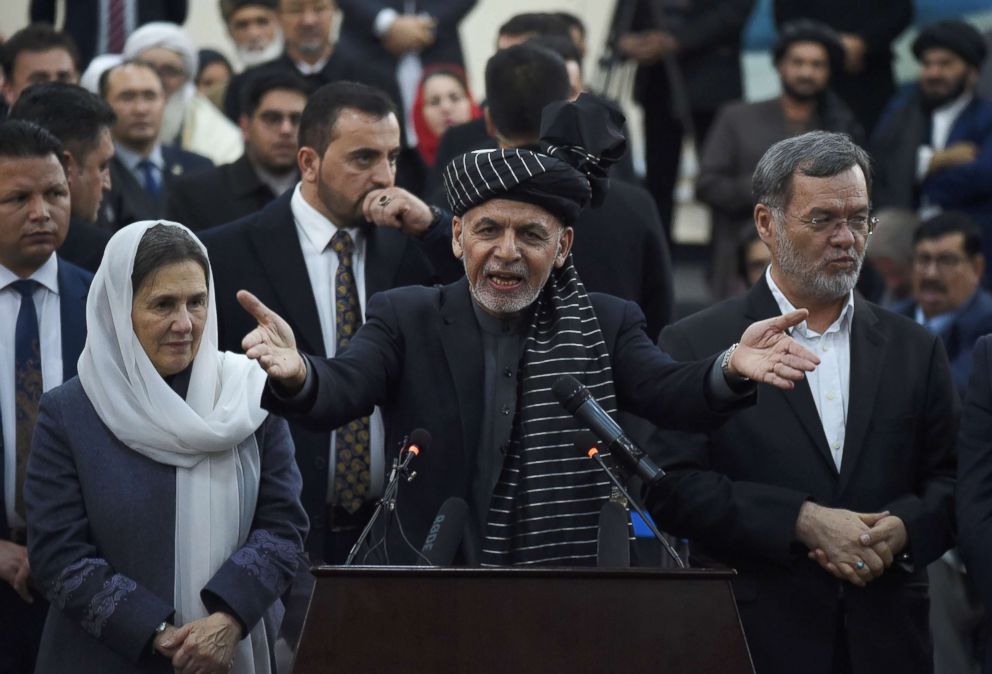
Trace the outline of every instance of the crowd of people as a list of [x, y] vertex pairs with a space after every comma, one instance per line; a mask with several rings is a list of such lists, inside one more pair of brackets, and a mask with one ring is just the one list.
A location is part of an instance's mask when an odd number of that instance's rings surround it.
[[[483, 92], [470, 90], [458, 28], [475, 0], [219, 0], [235, 60], [195, 44], [185, 29], [187, 1], [68, 2], [58, 29], [54, 2], [30, 2], [30, 20], [0, 46], [0, 478], [0, 672], [286, 672], [284, 602], [303, 599], [310, 565], [343, 563], [355, 551], [364, 564], [416, 564], [436, 514], [453, 497], [468, 507], [453, 565], [596, 565], [600, 509], [618, 496], [601, 470], [573, 446], [583, 424], [560, 406], [552, 386], [563, 375], [574, 376], [666, 473], [641, 484], [623, 454], [600, 448], [609, 466], [625, 477], [661, 530], [688, 543], [687, 563], [736, 568], [732, 585], [751, 656], [758, 673], [992, 672], [984, 605], [992, 606], [992, 374], [987, 336], [992, 329], [992, 101], [982, 91], [990, 37], [960, 18], [922, 26], [912, 45], [919, 79], [897, 88], [892, 73], [892, 43], [913, 21], [913, 2], [775, 1], [778, 38], [770, 51], [782, 92], [767, 101], [743, 102], [739, 51], [752, 0], [618, 3], [612, 49], [636, 67], [635, 98], [644, 111], [645, 176], [636, 175], [620, 105], [585, 83], [586, 30], [581, 18], [563, 11], [516, 14], [492, 34]], [[690, 136], [701, 150], [696, 194], [714, 213], [708, 265], [716, 304], [688, 317], [675, 314], [671, 226], [680, 152]], [[413, 428], [430, 429], [432, 445], [417, 458], [417, 479], [399, 484], [395, 508], [363, 534]]]

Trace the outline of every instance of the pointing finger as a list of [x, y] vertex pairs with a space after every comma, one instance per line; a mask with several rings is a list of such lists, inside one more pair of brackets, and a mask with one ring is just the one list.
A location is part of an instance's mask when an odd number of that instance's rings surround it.
[[265, 326], [270, 324], [277, 315], [248, 290], [239, 290], [236, 296], [239, 303], [260, 325]]

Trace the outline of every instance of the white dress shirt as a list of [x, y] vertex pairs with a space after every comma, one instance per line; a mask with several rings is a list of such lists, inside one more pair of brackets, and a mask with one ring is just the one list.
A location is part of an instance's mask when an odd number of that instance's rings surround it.
[[[935, 153], [946, 148], [952, 126], [962, 112], [973, 99], [973, 92], [965, 92], [956, 99], [934, 110], [931, 114], [931, 135], [929, 145], [922, 145], [918, 147], [916, 175], [917, 181], [922, 183], [928, 173], [930, 163]], [[927, 218], [939, 214], [942, 209], [938, 206], [928, 202], [924, 199], [920, 205], [919, 214], [921, 218]]]
[[[0, 264], [0, 416], [3, 422], [4, 466], [4, 498], [8, 527], [24, 527], [24, 522], [14, 511], [16, 467], [16, 418], [14, 377], [15, 367], [15, 341], [16, 323], [21, 304], [21, 295], [9, 285], [21, 278]], [[63, 371], [61, 335], [61, 322], [56, 255], [51, 255], [49, 259], [29, 277], [40, 284], [33, 295], [39, 323], [39, 331], [42, 366], [43, 389], [47, 391], [63, 383]]]
[[[849, 291], [847, 302], [837, 319], [822, 334], [810, 329], [805, 320], [794, 328], [790, 334], [798, 343], [816, 354], [822, 362], [811, 372], [807, 372], [806, 376], [828, 445], [836, 467], [840, 472], [844, 447], [849, 397], [850, 373], [850, 337], [854, 306], [853, 291]], [[770, 267], [766, 272], [766, 279], [773, 296], [783, 314], [796, 310], [773, 280]]]
[[[305, 200], [301, 192], [301, 187], [298, 183], [291, 198], [291, 208], [305, 263], [316, 303], [326, 356], [333, 357], [336, 351], [336, 328], [334, 286], [339, 262], [337, 253], [328, 246], [338, 228]], [[370, 418], [370, 495], [377, 495], [381, 493], [384, 475], [384, 424], [381, 411], [377, 406]], [[353, 268], [363, 319], [366, 307], [365, 278], [366, 248], [366, 238], [359, 228], [345, 228], [354, 241]], [[334, 455], [335, 435], [332, 431], [329, 452], [329, 478], [327, 500], [331, 502], [334, 492], [334, 475], [336, 463]]]

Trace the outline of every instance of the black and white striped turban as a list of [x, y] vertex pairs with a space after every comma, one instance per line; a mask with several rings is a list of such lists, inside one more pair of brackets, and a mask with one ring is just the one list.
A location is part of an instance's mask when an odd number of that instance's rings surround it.
[[592, 193], [589, 178], [561, 159], [527, 149], [487, 149], [474, 151], [457, 157], [449, 163], [443, 175], [444, 185], [452, 212], [460, 216], [472, 208], [492, 199], [500, 198], [529, 203], [542, 207], [567, 225], [573, 224], [582, 209], [591, 203]]

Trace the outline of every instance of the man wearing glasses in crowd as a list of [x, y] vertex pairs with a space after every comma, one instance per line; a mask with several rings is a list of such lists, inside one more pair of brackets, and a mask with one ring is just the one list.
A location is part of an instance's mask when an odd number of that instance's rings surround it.
[[797, 308], [809, 309], [808, 320], [792, 329], [791, 336], [821, 359], [820, 365], [790, 392], [759, 385], [758, 403], [705, 436], [661, 432], [662, 462], [669, 472], [647, 495], [652, 511], [662, 529], [690, 539], [690, 550], [698, 564], [720, 562], [738, 569], [733, 588], [757, 672], [765, 674], [839, 674], [877, 671], [932, 672], [932, 653], [927, 623], [926, 566], [952, 545], [953, 445], [958, 405], [941, 340], [917, 324], [857, 297], [853, 292], [875, 220], [870, 213], [870, 169], [868, 155], [843, 134], [812, 132], [775, 143], [760, 160], [753, 178], [755, 226], [773, 256], [768, 270], [746, 295], [723, 302], [663, 330], [659, 345], [678, 360], [691, 360], [720, 351], [744, 325]]
[[181, 223], [196, 231], [236, 220], [258, 211], [298, 182], [297, 153], [299, 124], [310, 88], [306, 82], [290, 74], [269, 73], [252, 78], [245, 87], [243, 109], [239, 122], [245, 144], [245, 153], [236, 161], [177, 181], [170, 192], [166, 212], [167, 218]]

